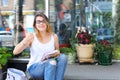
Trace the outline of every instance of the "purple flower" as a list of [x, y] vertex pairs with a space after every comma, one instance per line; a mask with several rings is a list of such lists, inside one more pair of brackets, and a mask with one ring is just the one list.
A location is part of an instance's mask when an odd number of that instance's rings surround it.
[[78, 33], [77, 37], [78, 39], [78, 43], [83, 44], [90, 44], [91, 42], [91, 40], [92, 36], [86, 32], [80, 32], [82, 33]]

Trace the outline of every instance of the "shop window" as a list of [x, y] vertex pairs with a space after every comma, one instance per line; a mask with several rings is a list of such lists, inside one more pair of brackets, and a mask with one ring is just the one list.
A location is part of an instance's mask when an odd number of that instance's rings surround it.
[[76, 0], [76, 4], [80, 4], [80, 0]]
[[8, 6], [9, 0], [2, 0], [2, 6]]
[[106, 1], [104, 0], [98, 0], [101, 1]]
[[23, 0], [23, 1], [22, 5], [25, 6], [25, 0]]

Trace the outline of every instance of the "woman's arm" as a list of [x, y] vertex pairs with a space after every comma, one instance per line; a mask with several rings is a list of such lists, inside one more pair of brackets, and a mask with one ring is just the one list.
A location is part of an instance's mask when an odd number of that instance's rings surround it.
[[59, 40], [57, 35], [55, 34], [54, 34], [55, 46], [55, 51], [56, 49], [55, 53], [48, 55], [51, 57], [56, 57], [60, 54], [59, 47]]
[[13, 54], [16, 55], [22, 52], [26, 47], [30, 46], [34, 37], [33, 38], [33, 33], [27, 33], [26, 37], [18, 44], [16, 46], [13, 51]]
[[55, 34], [54, 34], [55, 46], [55, 50], [57, 50], [56, 55], [57, 57], [60, 53], [59, 48], [59, 39], [57, 35]]

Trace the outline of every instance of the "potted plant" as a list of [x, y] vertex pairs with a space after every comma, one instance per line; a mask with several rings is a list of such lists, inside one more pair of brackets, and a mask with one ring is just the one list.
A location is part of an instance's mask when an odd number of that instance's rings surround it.
[[8, 58], [12, 57], [12, 49], [7, 47], [1, 47], [0, 50], [0, 65], [2, 69], [2, 66], [5, 66], [7, 64]]
[[106, 40], [100, 40], [100, 41], [96, 43], [96, 48], [95, 49], [97, 53], [98, 63], [98, 64], [103, 65], [111, 65], [112, 63], [112, 56], [113, 48], [111, 44], [109, 44], [111, 43]]
[[[13, 56], [12, 53], [12, 47], [0, 47], [0, 69], [2, 73], [6, 71], [7, 70], [7, 66], [8, 58], [12, 57]], [[5, 79], [6, 75], [7, 74], [3, 74], [2, 77], [2, 79]]]
[[67, 47], [62, 47], [61, 49], [60, 47], [60, 52], [66, 55], [68, 59], [68, 64], [72, 64], [75, 63], [76, 55], [75, 50], [71, 49], [73, 48]]
[[93, 63], [94, 61], [94, 48], [96, 40], [95, 41], [95, 36], [92, 35], [88, 33], [88, 31], [84, 28], [86, 27], [80, 27], [82, 28], [78, 28], [77, 35], [76, 33], [77, 44], [75, 44], [76, 49], [77, 51], [78, 59], [80, 63], [84, 62], [88, 62]]

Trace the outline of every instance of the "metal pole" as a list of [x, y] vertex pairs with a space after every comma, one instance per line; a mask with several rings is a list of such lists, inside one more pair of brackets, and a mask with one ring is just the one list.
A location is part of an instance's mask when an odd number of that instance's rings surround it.
[[15, 24], [14, 28], [15, 32], [14, 30], [15, 34], [15, 40], [14, 44], [16, 45], [23, 39], [21, 39], [23, 35], [22, 36], [22, 31], [19, 31], [23, 29], [23, 22], [22, 11], [22, 7], [23, 3], [22, 5], [23, 1], [24, 0], [15, 0], [15, 7], [16, 11], [14, 12], [16, 12], [15, 17]]
[[[74, 20], [75, 20], [76, 10], [75, 11], [76, 7], [75, 9], [76, 5], [74, 4], [76, 4], [76, 0], [73, 0], [73, 9], [71, 15], [73, 16], [71, 18]], [[73, 20], [73, 24], [69, 26], [71, 27], [71, 30], [72, 36], [71, 36], [73, 40], [75, 38], [74, 34], [75, 36], [75, 22]]]
[[19, 5], [18, 1], [19, 3], [19, 0], [15, 0], [14, 4], [15, 2], [15, 7], [14, 5], [15, 9], [15, 19], [14, 32], [14, 36], [15, 40], [14, 41], [14, 45], [16, 46], [18, 42], [18, 37], [17, 39], [18, 35], [18, 24], [17, 26], [19, 18], [18, 14], [19, 10], [18, 12]]
[[[93, 5], [90, 4], [90, 28], [92, 28], [93, 24]], [[94, 1], [90, 0], [91, 3], [94, 3], [92, 2]]]
[[84, 2], [86, 1], [80, 0], [80, 10], [81, 22], [81, 26], [82, 26], [86, 27], [86, 21], [85, 8], [85, 3]]
[[45, 0], [45, 13], [48, 18], [49, 18], [49, 0]]
[[112, 25], [114, 29], [114, 37], [116, 33], [116, 27], [117, 15], [116, 9], [117, 9], [116, 5], [117, 5], [118, 0], [112, 0], [112, 14], [113, 24]]
[[0, 10], [0, 27], [3, 27], [2, 20], [1, 8]]

